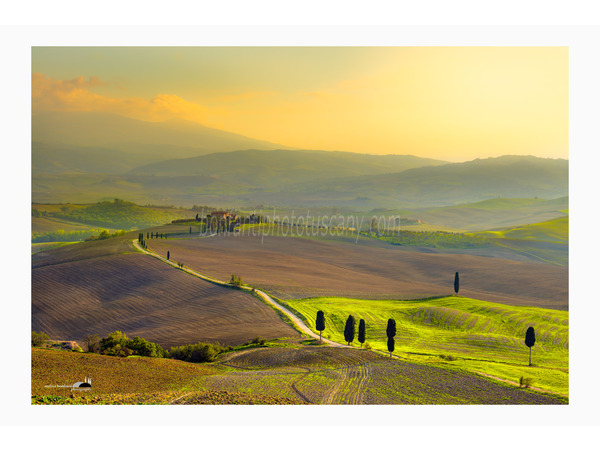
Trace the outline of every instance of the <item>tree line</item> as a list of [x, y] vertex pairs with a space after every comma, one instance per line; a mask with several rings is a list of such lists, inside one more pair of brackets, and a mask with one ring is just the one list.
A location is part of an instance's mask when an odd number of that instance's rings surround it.
[[[397, 331], [395, 319], [389, 318], [386, 325], [387, 348], [391, 358], [395, 348], [395, 338]], [[345, 322], [344, 333], [344, 341], [350, 346], [354, 340], [355, 336], [355, 319], [353, 315], [349, 315]], [[536, 341], [534, 328], [531, 326], [526, 330], [525, 340], [525, 344], [529, 349], [529, 366], [531, 366], [531, 351]], [[326, 329], [325, 320], [325, 315], [322, 310], [317, 311], [315, 326], [316, 330], [319, 331], [319, 339], [322, 343], [322, 331]], [[360, 319], [358, 327], [358, 341], [362, 347], [366, 339], [366, 323], [364, 319]], [[458, 290], [458, 278], [455, 279], [455, 289]]]

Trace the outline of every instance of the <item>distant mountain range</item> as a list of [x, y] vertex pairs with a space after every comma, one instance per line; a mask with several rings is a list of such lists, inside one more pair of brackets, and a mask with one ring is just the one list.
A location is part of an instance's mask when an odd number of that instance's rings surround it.
[[[66, 146], [66, 148], [79, 148], [82, 152], [96, 148], [119, 150], [149, 158], [153, 161], [162, 159], [183, 158], [218, 152], [248, 149], [272, 150], [277, 149], [292, 149], [285, 146], [207, 127], [193, 122], [175, 119], [162, 122], [148, 122], [111, 114], [94, 112], [53, 112], [32, 115], [32, 141], [55, 146]], [[144, 158], [139, 164], [144, 164]]]
[[479, 201], [497, 197], [520, 198], [532, 198], [537, 197], [551, 199], [568, 195], [568, 161], [561, 159], [548, 159], [529, 156], [504, 156], [496, 158], [477, 159], [473, 161], [415, 168], [398, 173], [363, 176], [327, 181], [306, 186], [295, 186], [293, 192], [302, 193], [306, 196], [314, 196], [320, 193], [327, 193], [327, 199], [339, 205], [361, 200], [375, 200], [379, 203], [412, 207], [442, 205], [451, 205]]
[[90, 113], [49, 113], [32, 116], [32, 197], [34, 202], [94, 202], [116, 197], [142, 204], [170, 204], [179, 205], [208, 204], [236, 207], [262, 204], [273, 206], [330, 206], [363, 210], [378, 208], [409, 208], [452, 205], [500, 197], [523, 198], [555, 198], [568, 195], [568, 161], [527, 156], [508, 156], [454, 163], [405, 155], [377, 155], [341, 152], [290, 149], [279, 145], [213, 129], [187, 121], [145, 122], [108, 114]]
[[255, 187], [283, 189], [293, 183], [311, 183], [325, 180], [364, 175], [386, 174], [424, 166], [445, 164], [444, 161], [421, 158], [409, 155], [375, 155], [352, 153], [303, 150], [274, 150], [270, 151], [256, 150], [247, 150], [225, 153], [217, 153], [185, 159], [174, 159], [150, 164], [133, 169], [130, 174], [174, 177], [179, 176], [214, 177], [223, 182], [243, 183]]

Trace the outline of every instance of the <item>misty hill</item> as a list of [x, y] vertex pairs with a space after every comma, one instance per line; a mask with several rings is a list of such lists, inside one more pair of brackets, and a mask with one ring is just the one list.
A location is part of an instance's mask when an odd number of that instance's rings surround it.
[[235, 184], [244, 183], [255, 188], [281, 188], [293, 183], [304, 183], [316, 181], [326, 181], [337, 178], [364, 175], [371, 175], [398, 172], [417, 167], [445, 164], [445, 162], [408, 155], [375, 155], [341, 152], [302, 150], [274, 150], [270, 151], [254, 150], [246, 150], [224, 153], [218, 153], [191, 158], [163, 161], [139, 167], [131, 171], [131, 175], [149, 175], [167, 177], [209, 177], [216, 180]]
[[561, 216], [565, 216], [568, 209], [568, 197], [561, 197], [556, 199], [548, 200], [537, 198], [520, 199], [516, 198], [496, 198], [479, 202], [431, 209], [425, 208], [414, 209], [406, 217], [415, 217], [426, 223], [446, 226], [460, 230], [473, 231], [488, 230], [503, 227], [512, 227], [529, 223], [535, 223], [554, 219]]
[[88, 173], [123, 174], [140, 164], [140, 161], [151, 159], [158, 161], [158, 157], [149, 157], [120, 150], [97, 147], [84, 147], [71, 145], [49, 144], [33, 141], [32, 146], [32, 174], [84, 174]]
[[54, 112], [32, 115], [32, 141], [72, 148], [100, 147], [110, 149], [122, 150], [147, 156], [158, 157], [165, 159], [176, 157], [184, 158], [203, 154], [252, 148], [269, 150], [273, 149], [290, 148], [281, 145], [249, 138], [244, 136], [207, 127], [193, 122], [175, 119], [162, 122], [148, 122], [111, 114], [94, 112]]
[[478, 159], [468, 162], [416, 168], [397, 173], [371, 176], [362, 176], [315, 183], [309, 186], [296, 186], [288, 192], [296, 197], [313, 198], [319, 193], [330, 204], [347, 205], [360, 200], [382, 205], [412, 207], [435, 205], [439, 206], [473, 202], [499, 197], [520, 198], [532, 198], [537, 197], [549, 199], [568, 195], [568, 161], [563, 159], [552, 159], [529, 156], [504, 156], [496, 158]]

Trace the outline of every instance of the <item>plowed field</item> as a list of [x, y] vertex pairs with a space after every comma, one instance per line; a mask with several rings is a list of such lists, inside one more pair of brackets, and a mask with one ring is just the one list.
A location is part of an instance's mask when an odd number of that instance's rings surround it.
[[[142, 403], [153, 404], [284, 404], [302, 403], [319, 404], [566, 404], [567, 399], [496, 383], [487, 378], [454, 370], [392, 359], [366, 350], [303, 346], [292, 348], [262, 348], [225, 355], [221, 361], [209, 364], [196, 364], [158, 358], [123, 358], [63, 351], [32, 349], [32, 403], [87, 404], [101, 403], [120, 404]], [[72, 392], [67, 386], [90, 376], [93, 385], [88, 392]]]
[[460, 295], [510, 305], [533, 306], [568, 311], [568, 268], [541, 263], [509, 260], [465, 254], [433, 253], [406, 250], [399, 246], [380, 247], [297, 238], [270, 236], [265, 237], [220, 235], [215, 237], [160, 240], [148, 240], [148, 248], [164, 256], [169, 250], [172, 260], [180, 261], [199, 272], [227, 281], [233, 272], [242, 277], [243, 281], [267, 291], [277, 297], [287, 299], [323, 296], [344, 296], [366, 298], [419, 298], [453, 294], [454, 272], [460, 272]]
[[223, 359], [221, 364], [237, 370], [207, 376], [202, 380], [207, 389], [268, 395], [280, 395], [287, 398], [294, 398], [315, 404], [559, 404], [567, 402], [555, 397], [492, 382], [487, 378], [463, 372], [388, 358], [366, 350], [319, 347], [301, 347], [297, 348], [262, 348], [234, 354]]
[[280, 320], [275, 311], [251, 295], [235, 290], [221, 287], [184, 273], [149, 256], [137, 253], [96, 257], [42, 266], [32, 269], [32, 330], [45, 332], [55, 339], [81, 340], [86, 334], [97, 334], [102, 337], [115, 330], [121, 330], [131, 337], [139, 336], [168, 348], [172, 346], [200, 342], [218, 342], [229, 345], [238, 345], [258, 336], [268, 339], [300, 336], [297, 332]]

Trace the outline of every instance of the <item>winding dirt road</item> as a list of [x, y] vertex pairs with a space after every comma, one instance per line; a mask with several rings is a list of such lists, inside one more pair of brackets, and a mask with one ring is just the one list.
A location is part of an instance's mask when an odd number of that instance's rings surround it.
[[[292, 322], [305, 334], [319, 340], [319, 336], [307, 327], [302, 320], [288, 309], [278, 303], [271, 297], [263, 291], [249, 287], [242, 286], [238, 288], [250, 293], [255, 292], [261, 299], [269, 304], [289, 317]], [[140, 246], [139, 241], [136, 239], [132, 241], [135, 248], [140, 252], [145, 253], [158, 259], [165, 263], [199, 278], [222, 286], [231, 287], [231, 284], [222, 281], [197, 272], [187, 267], [179, 267], [178, 264]], [[323, 342], [334, 347], [342, 347], [355, 348], [323, 338], [322, 339]]]

